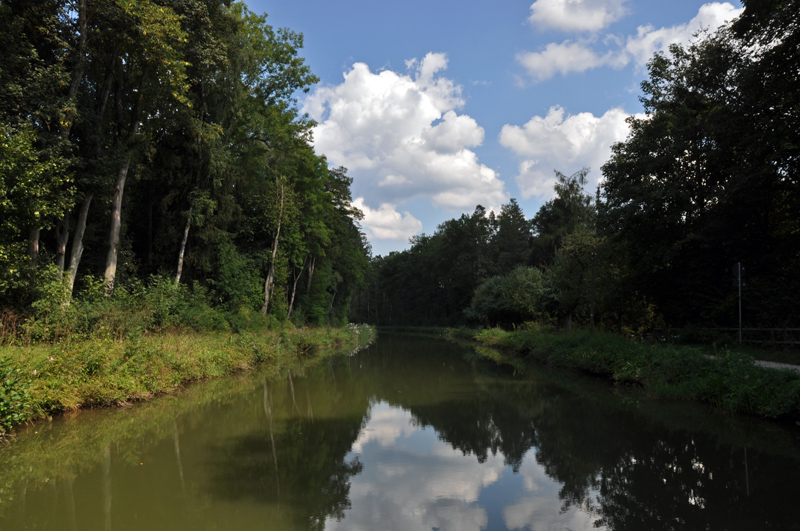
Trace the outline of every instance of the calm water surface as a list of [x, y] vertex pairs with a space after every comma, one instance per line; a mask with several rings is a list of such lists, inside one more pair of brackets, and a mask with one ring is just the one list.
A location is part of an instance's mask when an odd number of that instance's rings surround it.
[[312, 369], [269, 380], [254, 374], [199, 384], [180, 394], [121, 410], [88, 411], [32, 427], [0, 449], [0, 529], [95, 530], [477, 530], [719, 530], [800, 529], [796, 508], [800, 493], [800, 433], [793, 427], [725, 416], [694, 405], [641, 401], [602, 382], [575, 374], [532, 370], [523, 375], [478, 357], [467, 348], [435, 339], [385, 334], [372, 347], [353, 356], [325, 360]]

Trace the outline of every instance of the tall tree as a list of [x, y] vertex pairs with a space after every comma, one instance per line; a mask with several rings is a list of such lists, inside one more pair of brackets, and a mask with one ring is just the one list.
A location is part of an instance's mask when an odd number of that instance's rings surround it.
[[494, 259], [496, 263], [495, 274], [505, 275], [517, 266], [526, 265], [530, 262], [531, 244], [532, 235], [530, 222], [526, 218], [516, 200], [512, 198], [508, 203], [502, 206], [496, 221], [497, 228], [492, 237], [492, 246], [496, 255]]
[[649, 64], [650, 77], [643, 85], [646, 120], [631, 119], [631, 137], [613, 148], [613, 156], [603, 169], [606, 179], [602, 189], [601, 219], [603, 230], [625, 246], [631, 273], [629, 285], [654, 301], [670, 322], [724, 324], [735, 316], [729, 284], [730, 267], [737, 262], [745, 263], [751, 278], [747, 292], [751, 319], [773, 326], [800, 318], [787, 298], [780, 295], [797, 282], [799, 242], [795, 212], [798, 208], [797, 145], [792, 140], [798, 121], [796, 57], [797, 11], [789, 4], [771, 2], [747, 7], [740, 21], [688, 47], [672, 46], [669, 55], [657, 55]]
[[593, 223], [594, 209], [594, 203], [592, 197], [583, 190], [587, 183], [588, 167], [568, 176], [556, 170], [555, 197], [545, 203], [531, 220], [534, 237], [532, 243], [532, 264], [539, 266], [550, 265], [554, 260], [556, 251], [560, 246], [564, 237], [582, 226], [587, 226]]

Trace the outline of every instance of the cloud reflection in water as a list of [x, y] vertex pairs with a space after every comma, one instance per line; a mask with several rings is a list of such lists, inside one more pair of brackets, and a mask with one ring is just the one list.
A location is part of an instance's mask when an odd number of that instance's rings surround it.
[[[418, 427], [411, 413], [383, 402], [372, 405], [370, 419], [353, 445], [350, 458], [357, 456], [363, 464], [363, 471], [352, 479], [350, 494], [351, 504], [342, 521], [327, 519], [325, 530], [423, 529], [477, 531], [489, 529], [592, 529], [593, 516], [573, 507], [562, 513], [558, 493], [560, 485], [548, 477], [536, 461], [533, 449], [527, 453], [519, 471], [522, 481], [514, 481], [512, 468], [506, 465], [503, 456], [489, 454], [483, 464], [473, 455], [467, 455], [441, 440], [432, 427]], [[485, 507], [481, 495], [487, 487], [502, 489], [505, 507]], [[502, 514], [502, 521], [490, 521], [490, 513]]]

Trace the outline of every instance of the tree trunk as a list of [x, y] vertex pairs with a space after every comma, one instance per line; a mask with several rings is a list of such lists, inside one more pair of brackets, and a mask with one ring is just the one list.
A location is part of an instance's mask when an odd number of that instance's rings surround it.
[[70, 223], [69, 216], [69, 211], [67, 211], [59, 224], [57, 235], [57, 244], [56, 261], [58, 269], [58, 276], [60, 280], [63, 276], [65, 266], [66, 250], [69, 238], [69, 227]]
[[[139, 82], [137, 99], [132, 109], [131, 124], [127, 140], [128, 144], [126, 150], [125, 159], [117, 174], [112, 207], [111, 223], [109, 235], [109, 247], [104, 278], [107, 297], [112, 294], [116, 275], [121, 225], [121, 211], [124, 188], [133, 156], [133, 141], [137, 134], [140, 124], [139, 115], [143, 94], [149, 75], [150, 65], [146, 64]], [[122, 112], [119, 103], [117, 112]], [[122, 91], [118, 90], [118, 98]]]
[[29, 267], [34, 268], [38, 267], [39, 252], [39, 248], [40, 228], [32, 229], [29, 233], [28, 244]]
[[328, 318], [329, 322], [331, 322], [333, 317], [333, 307], [336, 296], [338, 292], [334, 291], [332, 294], [330, 304], [329, 303]]
[[104, 275], [106, 295], [111, 295], [113, 292], [118, 260], [118, 248], [120, 236], [121, 224], [121, 209], [124, 189], [132, 157], [132, 153], [129, 152], [122, 166], [118, 171], [112, 206], [111, 224], [109, 236], [109, 248], [107, 256], [105, 273]]
[[68, 274], [68, 300], [71, 298], [77, 273], [78, 268], [84, 248], [82, 241], [84, 235], [89, 208], [94, 194], [90, 194], [85, 197], [77, 222], [71, 252]]
[[279, 192], [280, 198], [277, 229], [272, 248], [271, 259], [269, 270], [265, 284], [265, 297], [264, 304], [261, 311], [263, 315], [267, 314], [274, 283], [275, 271], [275, 262], [277, 254], [280, 233], [284, 207], [284, 186], [281, 181]]
[[71, 109], [67, 114], [65, 121], [66, 125], [62, 128], [61, 133], [64, 138], [69, 137], [71, 129], [74, 123], [76, 115], [74, 109], [76, 106], [76, 99], [85, 71], [87, 62], [86, 51], [88, 24], [87, 0], [79, 0], [77, 7], [78, 15], [78, 25], [80, 34], [78, 43], [77, 58], [73, 72], [70, 87], [68, 94], [68, 101]]
[[315, 257], [312, 257], [311, 260], [309, 268], [307, 287], [307, 291], [306, 294], [307, 298], [310, 297], [310, 293], [315, 266]]
[[295, 300], [298, 282], [306, 265], [304, 260], [304, 263], [299, 273], [295, 277], [293, 283], [293, 287], [287, 315], [287, 319], [290, 317], [293, 310], [293, 305]]
[[192, 210], [191, 206], [187, 216], [186, 223], [180, 249], [175, 283], [176, 287], [180, 282], [183, 267], [185, 250], [188, 238], [190, 227]]

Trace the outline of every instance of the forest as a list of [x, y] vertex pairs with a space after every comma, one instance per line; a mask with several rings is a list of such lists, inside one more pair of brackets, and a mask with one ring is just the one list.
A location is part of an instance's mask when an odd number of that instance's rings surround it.
[[[527, 216], [513, 198], [496, 212], [478, 205], [473, 212], [442, 223], [434, 233], [415, 236], [408, 250], [374, 257], [358, 223], [362, 214], [352, 206], [349, 175], [312, 150], [312, 121], [298, 111], [297, 97], [318, 81], [300, 55], [303, 35], [271, 26], [242, 3], [225, 0], [1, 0], [0, 88], [0, 300], [4, 337], [17, 337], [27, 321], [27, 334], [47, 339], [85, 327], [122, 326], [100, 322], [111, 301], [124, 305], [151, 304], [145, 328], [167, 324], [197, 328], [235, 326], [260, 314], [297, 324], [335, 324], [515, 326], [526, 322], [633, 332], [659, 327], [736, 327], [741, 303], [744, 327], [780, 329], [800, 324], [800, 203], [799, 182], [800, 17], [795, 2], [746, 1], [743, 15], [731, 24], [651, 59], [640, 97], [646, 114], [629, 118], [630, 132], [601, 169], [558, 168], [554, 197]], [[603, 172], [598, 190], [586, 190], [588, 171]], [[75, 307], [98, 310], [63, 320]], [[735, 267], [744, 272], [740, 298]]]
[[345, 324], [351, 295], [368, 270], [369, 247], [357, 224], [362, 214], [351, 206], [350, 179], [344, 168], [330, 168], [325, 158], [312, 151], [311, 121], [299, 112], [296, 98], [318, 81], [300, 55], [304, 36], [287, 29], [275, 29], [241, 2], [226, 0], [1, 0], [0, 5], [0, 283], [3, 335], [9, 341], [27, 324], [28, 341], [105, 327], [103, 318], [116, 300], [122, 306], [150, 305], [144, 329], [163, 324], [212, 329], [258, 318], [259, 312], [278, 322], [291, 319], [298, 324]]
[[459, 325], [512, 327], [528, 322], [567, 329], [572, 325], [636, 334], [658, 327], [738, 327], [739, 314], [739, 265], [742, 269], [741, 307], [743, 327], [781, 329], [800, 326], [800, 142], [800, 11], [795, 2], [749, 1], [741, 18], [687, 46], [673, 45], [668, 53], [655, 55], [648, 64], [648, 78], [641, 84], [644, 117], [629, 117], [629, 138], [613, 146], [612, 156], [601, 169], [603, 178], [597, 191], [586, 190], [588, 167], [571, 174], [556, 171], [555, 195], [528, 218], [514, 199], [494, 213], [479, 205], [472, 214], [443, 222], [433, 234], [415, 236], [410, 249], [374, 259], [365, 287], [356, 295], [358, 318], [383, 325]]

